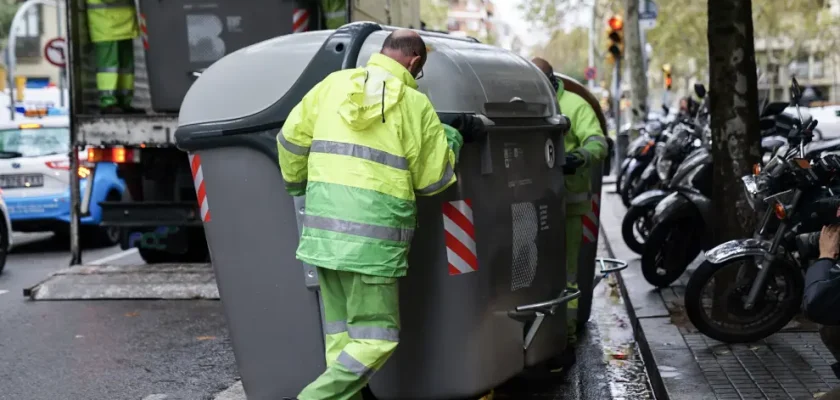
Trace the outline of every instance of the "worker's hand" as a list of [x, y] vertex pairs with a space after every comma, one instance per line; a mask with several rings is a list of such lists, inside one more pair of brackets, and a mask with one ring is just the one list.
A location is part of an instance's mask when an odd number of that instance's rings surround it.
[[447, 124], [453, 127], [459, 131], [463, 137], [465, 143], [473, 142], [478, 140], [485, 134], [484, 125], [480, 118], [473, 115], [461, 113], [451, 118], [444, 118], [450, 120], [445, 122], [442, 118], [442, 122]]
[[840, 253], [840, 225], [827, 225], [822, 228], [819, 242], [820, 254], [820, 258], [825, 258], [836, 259]]
[[579, 155], [575, 153], [568, 153], [565, 158], [565, 163], [563, 168], [564, 174], [568, 175], [572, 175], [576, 173], [576, 169], [580, 167], [584, 164], [583, 158]]

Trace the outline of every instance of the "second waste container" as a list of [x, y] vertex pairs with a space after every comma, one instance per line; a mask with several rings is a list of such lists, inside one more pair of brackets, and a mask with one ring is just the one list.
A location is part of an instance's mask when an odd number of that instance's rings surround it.
[[[563, 300], [570, 298], [565, 290], [564, 242], [563, 137], [569, 123], [559, 112], [551, 86], [541, 72], [528, 61], [505, 50], [446, 35], [421, 33], [430, 51], [419, 89], [427, 95], [443, 119], [454, 113], [478, 114], [485, 120], [487, 135], [480, 141], [464, 145], [457, 168], [458, 184], [438, 196], [418, 199], [418, 221], [409, 258], [409, 275], [400, 281], [401, 342], [391, 359], [370, 383], [379, 399], [448, 399], [480, 395], [524, 370], [562, 352], [566, 342]], [[364, 65], [370, 55], [380, 49], [391, 28], [359, 22], [340, 29], [279, 37], [232, 53], [206, 70], [190, 89], [181, 108], [176, 141], [199, 168], [211, 217], [204, 225], [240, 375], [249, 400], [292, 397], [324, 369], [322, 322], [315, 269], [294, 259], [298, 240], [298, 217], [304, 212], [302, 199], [286, 195], [277, 160], [275, 137], [289, 112], [310, 88], [333, 71]]]

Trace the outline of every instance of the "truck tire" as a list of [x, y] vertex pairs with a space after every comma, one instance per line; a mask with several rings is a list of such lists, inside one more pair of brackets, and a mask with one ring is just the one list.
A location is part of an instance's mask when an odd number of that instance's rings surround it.
[[183, 253], [174, 253], [163, 250], [138, 248], [139, 254], [147, 264], [166, 263], [198, 263], [209, 262], [209, 252], [202, 229], [194, 229], [189, 232], [189, 241], [187, 250]]

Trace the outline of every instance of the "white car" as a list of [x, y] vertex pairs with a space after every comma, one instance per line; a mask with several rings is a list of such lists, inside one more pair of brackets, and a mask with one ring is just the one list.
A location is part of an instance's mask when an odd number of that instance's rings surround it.
[[[7, 214], [13, 230], [19, 232], [32, 232], [53, 231], [58, 237], [69, 238], [70, 204], [69, 188], [70, 168], [68, 156], [70, 148], [69, 120], [66, 115], [0, 123], [0, 187], [3, 191], [7, 209]], [[115, 164], [100, 163], [95, 166], [86, 162], [87, 152], [79, 151], [80, 166], [78, 173], [83, 196], [81, 224], [81, 240], [97, 245], [113, 245], [120, 239], [120, 231], [116, 227], [100, 227], [102, 210], [98, 203], [105, 201], [120, 201], [126, 185], [117, 177]], [[93, 174], [94, 184], [88, 189], [88, 182]]]
[[0, 213], [2, 213], [2, 218], [0, 218], [0, 272], [2, 272], [5, 266], [8, 252], [13, 247], [13, 242], [11, 224], [9, 215], [2, 191], [0, 189]]

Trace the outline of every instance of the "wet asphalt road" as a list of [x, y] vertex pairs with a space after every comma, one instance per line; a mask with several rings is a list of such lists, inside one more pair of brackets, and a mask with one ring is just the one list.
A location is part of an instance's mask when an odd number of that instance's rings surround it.
[[[40, 282], [51, 272], [69, 265], [69, 255], [66, 245], [34, 236], [24, 239], [32, 242], [19, 247], [9, 255], [5, 270], [0, 276], [0, 400], [189, 400], [208, 399], [234, 382], [236, 371], [220, 303], [216, 301], [28, 301], [22, 295], [22, 289]], [[84, 252], [83, 261], [88, 263], [108, 257], [110, 264], [129, 264], [143, 262], [135, 252], [124, 253], [115, 248], [91, 249]]]

